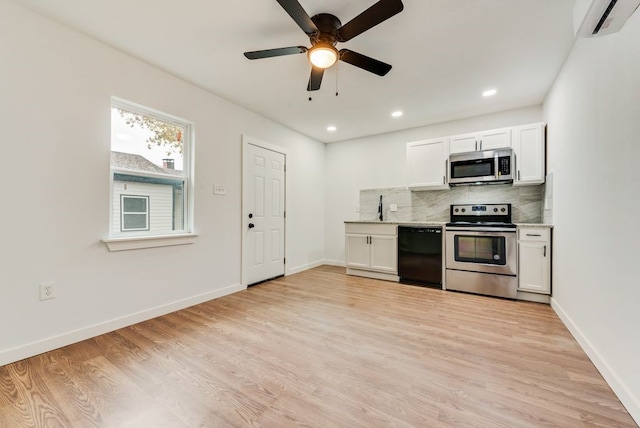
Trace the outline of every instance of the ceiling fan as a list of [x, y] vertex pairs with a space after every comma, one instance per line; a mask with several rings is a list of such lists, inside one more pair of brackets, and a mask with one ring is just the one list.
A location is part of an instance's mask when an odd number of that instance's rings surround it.
[[343, 26], [336, 16], [326, 13], [321, 13], [310, 17], [297, 0], [276, 0], [309, 38], [312, 47], [296, 46], [254, 51], [244, 53], [245, 57], [251, 60], [295, 54], [306, 53], [312, 66], [311, 74], [307, 87], [307, 91], [317, 91], [320, 87], [325, 69], [331, 66], [340, 60], [380, 76], [386, 75], [393, 66], [348, 49], [337, 50], [335, 46], [338, 42], [346, 42], [404, 10], [402, 0], [380, 0]]

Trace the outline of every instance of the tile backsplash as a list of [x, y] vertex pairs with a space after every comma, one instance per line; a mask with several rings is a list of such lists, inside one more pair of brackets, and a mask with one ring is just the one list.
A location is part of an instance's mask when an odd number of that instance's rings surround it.
[[[453, 187], [448, 190], [424, 191], [412, 191], [406, 188], [365, 189], [360, 191], [360, 206], [359, 221], [373, 221], [378, 220], [378, 206], [380, 195], [382, 195], [383, 209], [383, 217], [385, 221], [426, 221], [445, 222], [449, 221], [451, 204], [498, 203], [511, 203], [513, 221], [517, 223], [539, 223], [543, 221], [544, 185], [516, 187], [509, 185], [488, 185], [484, 186], [465, 186]], [[391, 204], [397, 204], [397, 211], [392, 213], [389, 209]]]

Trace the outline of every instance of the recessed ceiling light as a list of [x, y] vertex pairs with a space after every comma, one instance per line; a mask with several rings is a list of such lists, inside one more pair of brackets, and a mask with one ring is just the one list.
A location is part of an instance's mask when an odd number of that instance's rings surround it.
[[391, 116], [395, 118], [400, 117], [404, 114], [403, 113], [402, 111], [395, 111], [391, 113]]
[[326, 128], [328, 132], [333, 132], [337, 130], [337, 127], [332, 125]]
[[487, 97], [495, 95], [497, 92], [497, 90], [495, 89], [491, 89], [484, 91], [482, 94], [482, 96]]

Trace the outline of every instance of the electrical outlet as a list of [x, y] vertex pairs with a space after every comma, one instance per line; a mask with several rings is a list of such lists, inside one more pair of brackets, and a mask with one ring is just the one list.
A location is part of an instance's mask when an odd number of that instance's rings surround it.
[[398, 208], [397, 204], [390, 204], [389, 207], [390, 212], [397, 212], [398, 210]]
[[226, 195], [226, 189], [224, 185], [214, 185], [213, 194], [216, 195]]
[[54, 282], [50, 282], [48, 283], [41, 283], [39, 286], [40, 296], [40, 300], [45, 300], [52, 299], [56, 297], [56, 293], [55, 284]]

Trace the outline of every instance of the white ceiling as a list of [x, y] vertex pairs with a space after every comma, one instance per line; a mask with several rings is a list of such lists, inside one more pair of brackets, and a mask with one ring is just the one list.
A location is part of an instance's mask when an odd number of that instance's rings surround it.
[[[541, 103], [573, 44], [572, 13], [574, 0], [403, 0], [404, 11], [346, 43], [338, 45], [394, 65], [388, 76], [380, 77], [342, 62], [326, 71], [320, 91], [308, 93], [306, 89], [310, 68], [304, 54], [250, 61], [243, 56], [244, 51], [301, 45], [310, 46], [308, 38], [275, 0], [13, 0], [18, 3], [52, 18], [208, 90], [224, 98], [320, 141], [331, 142], [388, 132]], [[337, 15], [344, 24], [373, 4], [376, 0], [298, 0], [310, 16], [323, 12]], [[493, 98], [482, 98], [481, 91], [493, 87], [499, 91]], [[398, 119], [391, 118], [390, 113], [399, 108], [405, 115]], [[325, 130], [329, 124], [339, 129], [331, 134]], [[340, 96], [335, 96], [337, 84]]]

